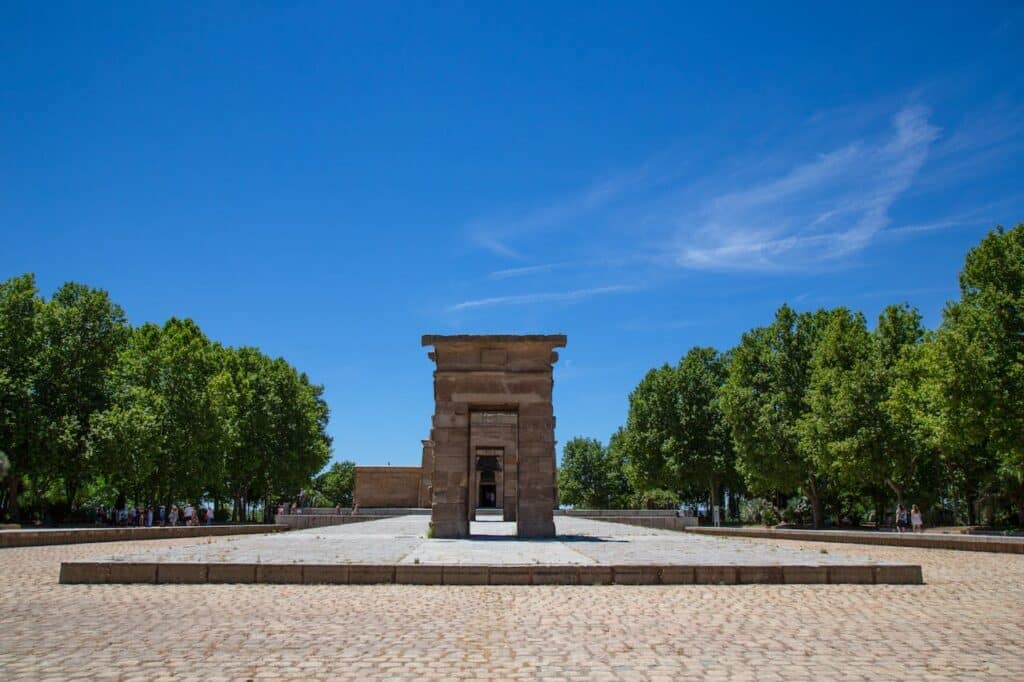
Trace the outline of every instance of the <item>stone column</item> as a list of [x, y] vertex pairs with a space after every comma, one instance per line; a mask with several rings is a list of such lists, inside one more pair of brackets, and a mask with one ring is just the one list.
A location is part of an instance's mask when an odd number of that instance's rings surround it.
[[432, 504], [432, 486], [431, 482], [434, 464], [434, 446], [433, 441], [426, 439], [421, 441], [422, 445], [421, 479], [420, 484], [418, 506], [422, 508], [429, 508]]

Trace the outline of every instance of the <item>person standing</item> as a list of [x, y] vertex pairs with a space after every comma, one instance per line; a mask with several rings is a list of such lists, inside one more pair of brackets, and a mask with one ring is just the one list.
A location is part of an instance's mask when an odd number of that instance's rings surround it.
[[906, 508], [902, 504], [898, 504], [896, 512], [896, 522], [897, 532], [901, 533], [905, 531], [909, 525], [908, 520], [908, 516]]
[[911, 512], [911, 519], [913, 532], [923, 532], [923, 517], [921, 512], [916, 504], [913, 504]]

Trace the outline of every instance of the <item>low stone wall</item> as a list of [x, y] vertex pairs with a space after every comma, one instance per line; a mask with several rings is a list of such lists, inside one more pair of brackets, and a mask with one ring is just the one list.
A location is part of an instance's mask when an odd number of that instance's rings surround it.
[[0, 548], [25, 547], [30, 546], [166, 539], [212, 536], [259, 534], [286, 531], [289, 527], [283, 524], [249, 524], [241, 525], [186, 526], [166, 527], [83, 528], [77, 529], [29, 529], [0, 531]]
[[320, 564], [220, 563], [143, 563], [82, 561], [61, 563], [60, 582], [66, 584], [144, 583], [155, 584], [240, 583], [293, 584], [529, 585], [673, 585], [706, 584], [727, 585], [748, 584], [923, 584], [922, 567], [915, 565], [837, 565], [833, 566], [727, 565], [617, 565], [611, 566], [563, 565]]
[[[357, 515], [380, 515], [389, 516], [412, 515], [430, 515], [431, 511], [430, 508], [406, 507], [360, 507], [358, 511]], [[343, 508], [339, 514], [334, 507], [306, 507], [301, 510], [300, 515], [346, 516], [352, 515], [351, 509], [347, 508]]]
[[360, 513], [356, 515], [346, 514], [341, 515], [335, 514], [308, 514], [304, 512], [301, 514], [275, 515], [275, 523], [286, 525], [288, 529], [297, 530], [371, 521], [396, 517], [404, 514], [366, 514]]
[[975, 535], [960, 535], [937, 533], [910, 533], [854, 531], [762, 528], [699, 527], [686, 529], [691, 532], [720, 536], [763, 538], [774, 539], [908, 547], [1003, 553], [1024, 554], [1024, 537], [999, 537]]
[[613, 509], [581, 510], [556, 510], [556, 515], [584, 518], [592, 520], [619, 523], [643, 527], [681, 531], [685, 529], [698, 526], [698, 518], [688, 516], [678, 516], [675, 510], [655, 510], [633, 509], [617, 510]]
[[596, 519], [600, 517], [610, 516], [621, 517], [677, 517], [677, 510], [664, 509], [560, 509], [555, 511], [555, 515], [573, 516]]
[[[286, 525], [291, 529], [296, 530], [369, 521], [407, 515], [429, 515], [431, 510], [419, 508], [380, 508], [361, 510], [354, 516], [348, 509], [339, 514], [332, 508], [306, 508], [300, 514], [276, 515], [275, 521]], [[698, 522], [696, 517], [678, 517], [673, 510], [557, 510], [556, 516], [560, 515], [653, 528], [678, 531], [697, 526]], [[500, 515], [500, 510], [481, 509], [477, 512], [478, 516]]]
[[698, 519], [694, 517], [657, 516], [653, 517], [640, 516], [587, 516], [591, 520], [618, 523], [650, 528], [680, 531], [698, 526]]

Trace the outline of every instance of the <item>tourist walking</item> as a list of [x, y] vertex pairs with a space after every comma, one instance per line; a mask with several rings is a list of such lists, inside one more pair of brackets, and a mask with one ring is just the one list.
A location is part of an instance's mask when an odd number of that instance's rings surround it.
[[911, 519], [913, 532], [923, 532], [923, 519], [922, 514], [917, 505], [913, 504], [911, 512]]
[[909, 526], [909, 521], [907, 509], [901, 504], [899, 504], [896, 513], [896, 522], [897, 532], [903, 533]]
[[172, 504], [171, 509], [169, 515], [169, 525], [173, 527], [177, 525], [178, 515], [178, 510], [177, 506]]

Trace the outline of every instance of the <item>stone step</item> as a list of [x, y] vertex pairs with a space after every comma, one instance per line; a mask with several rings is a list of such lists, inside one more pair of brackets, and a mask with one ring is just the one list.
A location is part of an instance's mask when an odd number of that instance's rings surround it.
[[72, 561], [61, 563], [60, 582], [66, 584], [146, 583], [151, 584], [214, 583], [484, 585], [676, 585], [703, 584], [730, 585], [745, 584], [923, 584], [922, 568], [917, 565], [839, 565], [817, 566], [779, 565], [544, 565], [332, 564], [208, 563], [188, 563]]

